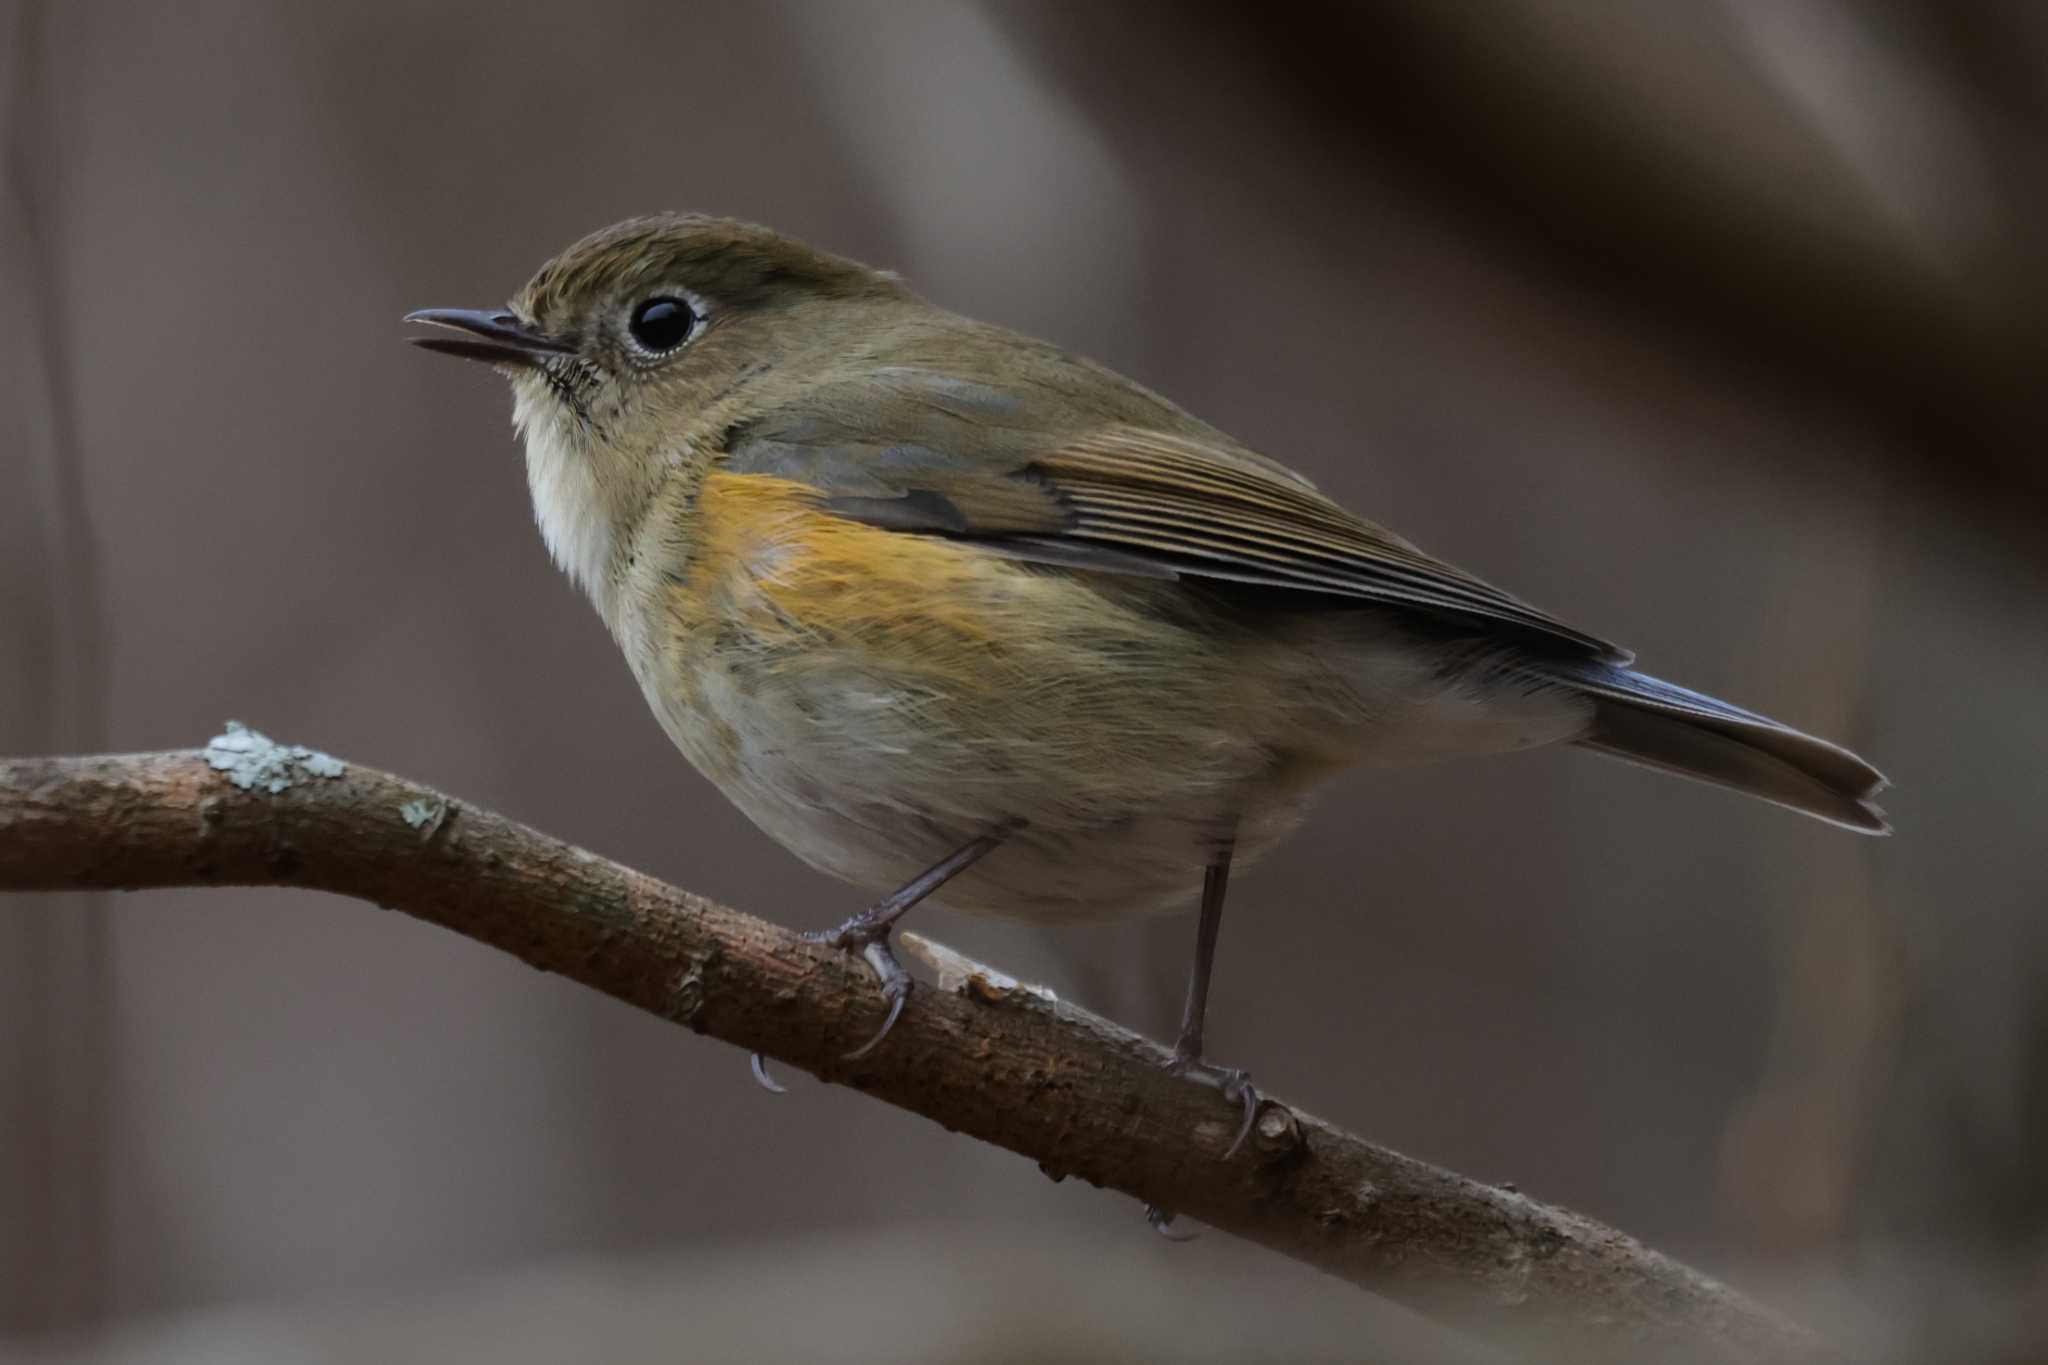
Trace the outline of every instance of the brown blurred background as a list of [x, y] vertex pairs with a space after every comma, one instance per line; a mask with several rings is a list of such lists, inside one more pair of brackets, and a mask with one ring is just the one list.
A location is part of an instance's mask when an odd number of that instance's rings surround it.
[[[535, 536], [501, 383], [401, 344], [406, 309], [495, 302], [577, 234], [630, 213], [685, 207], [748, 216], [903, 272], [943, 304], [1045, 335], [1136, 375], [1449, 558], [1640, 652], [1647, 668], [1853, 744], [1891, 773], [1896, 839], [1863, 842], [1769, 808], [1570, 753], [1341, 782], [1297, 841], [1237, 886], [1212, 1010], [1212, 1048], [1281, 1093], [1384, 1142], [1608, 1219], [1888, 1358], [2023, 1359], [2048, 1348], [2048, 1011], [2043, 1011], [2048, 512], [2048, 10], [2027, 0], [1597, 0], [1251, 6], [1020, 3], [144, 4], [13, 5], [0, 38], [8, 177], [0, 249], [0, 752], [136, 749], [200, 744], [229, 718], [428, 781], [715, 897], [811, 927], [840, 919], [849, 899], [747, 826], [666, 746], [605, 634]], [[404, 917], [309, 894], [250, 891], [0, 903], [0, 1340], [31, 1361], [1481, 1358], [1418, 1320], [1217, 1235], [1177, 1248], [1151, 1237], [1133, 1205], [802, 1077], [778, 1100], [748, 1081], [744, 1058]], [[1047, 932], [936, 915], [918, 928], [1159, 1036], [1175, 1019], [1192, 918]]]

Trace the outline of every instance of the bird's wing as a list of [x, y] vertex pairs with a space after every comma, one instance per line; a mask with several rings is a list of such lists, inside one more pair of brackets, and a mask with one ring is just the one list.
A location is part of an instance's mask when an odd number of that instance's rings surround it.
[[731, 434], [725, 457], [731, 469], [796, 479], [819, 489], [824, 507], [852, 520], [895, 530], [973, 540], [1003, 554], [1065, 566], [1144, 576], [1253, 584], [1337, 600], [1372, 601], [1463, 624], [1485, 624], [1605, 660], [1625, 663], [1626, 651], [1567, 625], [1345, 510], [1291, 471], [1206, 430], [1185, 432], [1108, 422], [1054, 437], [1013, 415], [976, 385], [929, 386], [943, 401], [921, 406], [891, 402], [888, 432], [876, 431], [877, 419], [833, 416], [874, 407], [826, 403]]

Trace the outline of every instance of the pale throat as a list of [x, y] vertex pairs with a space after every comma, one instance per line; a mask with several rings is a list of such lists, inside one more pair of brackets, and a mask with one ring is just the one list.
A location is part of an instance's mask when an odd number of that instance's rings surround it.
[[526, 378], [514, 384], [514, 427], [524, 438], [527, 474], [537, 522], [551, 556], [603, 614], [607, 612], [610, 567], [615, 549], [612, 505], [596, 477], [582, 428], [540, 380]]

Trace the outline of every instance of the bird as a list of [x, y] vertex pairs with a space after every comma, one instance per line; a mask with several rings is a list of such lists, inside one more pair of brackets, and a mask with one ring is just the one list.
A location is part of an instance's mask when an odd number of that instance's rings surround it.
[[536, 521], [552, 557], [596, 607], [672, 745], [762, 830], [808, 864], [878, 898], [820, 938], [865, 960], [889, 1006], [883, 1026], [850, 1057], [881, 1045], [913, 988], [889, 944], [893, 925], [920, 901], [1051, 925], [1195, 906], [1196, 950], [1170, 1069], [1238, 1106], [1237, 1151], [1260, 1104], [1248, 1073], [1205, 1056], [1207, 999], [1230, 872], [1279, 844], [1337, 773], [1564, 744], [1722, 787], [1867, 835], [1889, 832], [1874, 799], [1886, 779], [1854, 752], [1761, 715], [1634, 670], [1631, 654], [1453, 566], [1335, 502], [1305, 477], [1116, 371], [1047, 342], [937, 307], [892, 273], [732, 218], [670, 213], [632, 219], [589, 234], [544, 265], [504, 308], [414, 311], [420, 347], [492, 365], [509, 379]]

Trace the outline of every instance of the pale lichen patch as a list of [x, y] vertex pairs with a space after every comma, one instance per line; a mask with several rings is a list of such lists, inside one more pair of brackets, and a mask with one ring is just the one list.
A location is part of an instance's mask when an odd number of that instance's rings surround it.
[[271, 794], [280, 794], [298, 781], [315, 778], [339, 778], [347, 771], [344, 762], [302, 745], [283, 745], [231, 719], [225, 732], [210, 741], [203, 753], [210, 767], [227, 774], [230, 781], [241, 790], [261, 789]]
[[1049, 988], [1020, 981], [937, 942], [905, 930], [898, 936], [902, 946], [934, 968], [940, 991], [963, 995], [987, 1004], [1034, 1001], [1056, 1005], [1058, 997]]
[[440, 820], [447, 810], [444, 802], [423, 798], [419, 798], [404, 803], [400, 808], [400, 815], [411, 828], [418, 829]]

